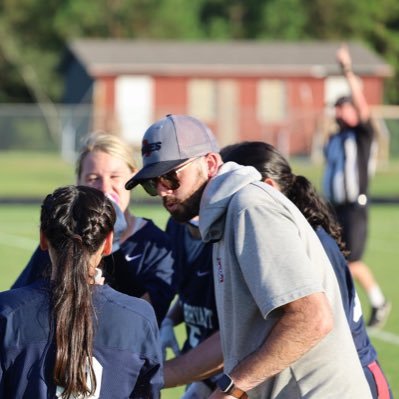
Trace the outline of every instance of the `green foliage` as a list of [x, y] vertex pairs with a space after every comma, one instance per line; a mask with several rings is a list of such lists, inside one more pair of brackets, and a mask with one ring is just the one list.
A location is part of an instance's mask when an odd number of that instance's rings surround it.
[[[149, 36], [153, 38], [184, 39], [197, 39], [203, 36], [201, 29], [198, 22], [198, 14], [200, 10], [201, 0], [192, 0], [188, 2], [185, 0], [171, 0], [159, 2], [162, 3], [153, 9], [149, 14], [148, 29]], [[144, 36], [141, 32], [140, 37]]]
[[[305, 35], [305, 31], [304, 29], [308, 18], [305, 14], [305, 11], [301, 5], [299, 0], [272, 0], [267, 2], [266, 2], [262, 11], [262, 29], [259, 35], [260, 37], [290, 40], [297, 40]], [[284, 13], [280, 11], [284, 9]]]
[[[0, 6], [0, 31], [2, 39], [0, 46], [0, 72], [4, 78], [0, 83], [0, 101], [32, 102], [32, 89], [22, 76], [22, 68], [31, 68], [42, 88], [52, 100], [60, 99], [62, 83], [56, 72], [56, 68], [62, 56], [66, 43], [73, 38], [80, 37], [170, 39], [242, 39], [295, 40], [361, 40], [385, 58], [396, 69], [396, 76], [387, 87], [387, 99], [391, 102], [399, 103], [398, 83], [399, 79], [399, 2], [395, 0], [372, 0], [365, 2], [354, 0], [188, 0], [100, 0], [96, 1], [66, 0], [55, 0], [48, 2], [41, 0], [4, 0]], [[14, 49], [14, 56], [9, 56], [10, 49]]]

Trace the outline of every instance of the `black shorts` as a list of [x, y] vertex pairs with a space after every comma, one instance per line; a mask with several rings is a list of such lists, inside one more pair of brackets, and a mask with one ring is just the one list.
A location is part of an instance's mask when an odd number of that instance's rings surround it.
[[346, 245], [346, 247], [350, 252], [348, 256], [348, 261], [351, 262], [361, 260], [365, 249], [367, 235], [368, 215], [368, 209], [367, 205], [361, 205], [357, 203], [352, 204], [348, 204], [335, 206], [337, 218], [342, 228], [342, 238]]

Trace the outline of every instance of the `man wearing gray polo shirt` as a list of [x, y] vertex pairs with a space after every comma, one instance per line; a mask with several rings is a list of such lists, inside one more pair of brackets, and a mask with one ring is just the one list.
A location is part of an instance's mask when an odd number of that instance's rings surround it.
[[284, 196], [273, 188], [261, 182], [261, 176], [253, 167], [243, 167], [231, 162], [223, 164], [214, 136], [204, 124], [193, 117], [181, 115], [169, 115], [150, 126], [143, 138], [143, 168], [125, 185], [128, 190], [140, 183], [150, 195], [161, 195], [165, 207], [176, 221], [185, 222], [199, 214], [201, 237], [206, 242], [213, 242], [213, 262], [216, 297], [225, 372], [211, 398], [264, 398], [277, 399], [310, 398], [371, 399], [371, 394], [359, 361], [345, 316], [337, 282], [331, 265], [317, 237], [298, 209]]

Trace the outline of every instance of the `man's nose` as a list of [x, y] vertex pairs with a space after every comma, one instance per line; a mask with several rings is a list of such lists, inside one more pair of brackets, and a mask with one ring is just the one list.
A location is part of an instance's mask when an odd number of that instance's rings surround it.
[[174, 191], [162, 184], [163, 183], [159, 180], [158, 179], [156, 186], [157, 195], [163, 198], [164, 197], [171, 194]]

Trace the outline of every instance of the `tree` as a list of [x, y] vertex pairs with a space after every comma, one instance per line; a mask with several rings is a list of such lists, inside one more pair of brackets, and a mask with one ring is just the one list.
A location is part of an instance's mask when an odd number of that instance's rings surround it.
[[[61, 79], [56, 70], [67, 42], [76, 37], [167, 39], [191, 40], [196, 39], [224, 40], [235, 39], [274, 40], [362, 40], [394, 66], [396, 75], [387, 92], [389, 101], [399, 103], [399, 93], [397, 89], [399, 78], [399, 2], [395, 0], [370, 0], [366, 2], [355, 0], [144, 0], [99, 0], [95, 1], [67, 0], [4, 0], [0, 5], [0, 25], [13, 42], [21, 59], [20, 66], [25, 64], [30, 66], [42, 91], [53, 101], [59, 101], [62, 89]], [[0, 46], [0, 71], [5, 78], [0, 83], [0, 101], [30, 101], [35, 100], [17, 67]]]

